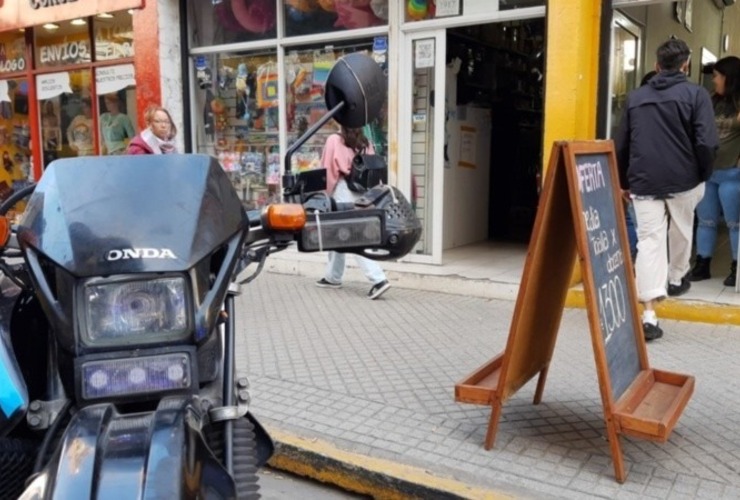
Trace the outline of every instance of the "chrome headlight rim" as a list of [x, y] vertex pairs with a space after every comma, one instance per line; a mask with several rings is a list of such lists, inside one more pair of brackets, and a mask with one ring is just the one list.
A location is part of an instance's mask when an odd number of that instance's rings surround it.
[[[76, 310], [77, 320], [76, 337], [83, 348], [119, 348], [124, 349], [139, 346], [165, 345], [184, 341], [191, 338], [193, 327], [193, 295], [189, 275], [182, 273], [147, 273], [141, 274], [114, 275], [106, 277], [95, 277], [84, 280], [78, 284], [76, 292], [77, 303]], [[135, 284], [151, 284], [152, 282], [174, 280], [182, 284], [183, 302], [184, 326], [176, 331], [163, 333], [157, 331], [135, 332], [111, 337], [101, 337], [95, 334], [94, 328], [89, 317], [90, 307], [88, 300], [88, 290], [93, 287], [117, 287]]]

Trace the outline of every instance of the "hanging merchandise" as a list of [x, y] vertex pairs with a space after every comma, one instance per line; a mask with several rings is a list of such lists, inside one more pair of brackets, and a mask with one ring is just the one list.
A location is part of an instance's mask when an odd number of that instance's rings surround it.
[[235, 86], [237, 94], [237, 101], [236, 116], [241, 120], [248, 122], [250, 118], [249, 103], [250, 90], [248, 84], [248, 71], [246, 63], [240, 63], [237, 68], [237, 70]]
[[267, 172], [266, 183], [269, 185], [278, 185], [280, 182], [280, 154], [276, 152], [272, 152], [267, 155]]
[[211, 141], [213, 140], [215, 131], [215, 121], [214, 114], [212, 110], [211, 105], [215, 97], [212, 91], [209, 88], [206, 92], [203, 113], [204, 132], [207, 138]]
[[226, 90], [230, 88], [235, 80], [235, 76], [234, 69], [228, 66], [222, 66], [218, 73], [218, 83], [221, 90]]
[[314, 51], [313, 64], [313, 85], [320, 87], [322, 92], [331, 69], [335, 63], [335, 56], [333, 50], [328, 48], [324, 51], [318, 50]]
[[13, 117], [13, 107], [11, 102], [3, 101], [0, 104], [0, 118], [8, 120]]
[[220, 97], [215, 97], [211, 102], [210, 106], [214, 116], [214, 120], [215, 130], [218, 132], [224, 131], [228, 125], [228, 109], [225, 101]]
[[231, 6], [234, 16], [245, 30], [255, 33], [265, 33], [273, 29], [275, 25], [276, 19], [275, 0], [231, 0]]
[[18, 86], [15, 94], [14, 105], [14, 114], [28, 115], [29, 113], [28, 83], [26, 81], [22, 81]]
[[263, 154], [258, 152], [246, 152], [241, 155], [240, 161], [243, 174], [263, 176], [264, 172], [264, 165], [265, 159]]
[[256, 98], [258, 107], [262, 109], [270, 108], [278, 106], [278, 79], [277, 66], [274, 61], [270, 61], [259, 66], [257, 70], [257, 93]]
[[385, 36], [380, 36], [373, 39], [372, 57], [379, 66], [385, 71], [387, 67], [388, 38]]
[[207, 60], [205, 56], [197, 56], [195, 61], [196, 77], [198, 84], [201, 89], [206, 89], [211, 87], [212, 83], [212, 75]]

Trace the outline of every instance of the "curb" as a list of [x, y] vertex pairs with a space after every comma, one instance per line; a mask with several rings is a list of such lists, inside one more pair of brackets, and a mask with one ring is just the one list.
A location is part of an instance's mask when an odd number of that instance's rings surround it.
[[[488, 279], [475, 279], [452, 275], [443, 275], [425, 274], [395, 270], [385, 270], [394, 287], [460, 295], [465, 295], [498, 300], [517, 301], [519, 283], [494, 282]], [[668, 298], [657, 305], [656, 310], [659, 318], [713, 324], [723, 324], [740, 325], [740, 306], [682, 299]], [[272, 259], [266, 267], [266, 271], [281, 274], [286, 274], [306, 277], [320, 276], [325, 266], [323, 260], [289, 260]], [[582, 285], [578, 284], [570, 288], [566, 297], [565, 307], [574, 308], [586, 308], [586, 301]]]
[[342, 450], [330, 443], [317, 439], [296, 436], [274, 428], [269, 428], [268, 432], [275, 442], [275, 452], [268, 463], [271, 467], [322, 482], [331, 484], [345, 490], [378, 498], [394, 500], [409, 499], [464, 499], [501, 500], [514, 497], [500, 492], [473, 487], [455, 480], [435, 476], [423, 469], [388, 460], [376, 458]]
[[[666, 319], [714, 324], [723, 324], [740, 325], [740, 307], [735, 306], [710, 303], [702, 301], [680, 300], [667, 298], [656, 305], [656, 313], [660, 319]], [[583, 289], [577, 288], [571, 288], [567, 294], [565, 306], [569, 307], [586, 308], [586, 299]]]

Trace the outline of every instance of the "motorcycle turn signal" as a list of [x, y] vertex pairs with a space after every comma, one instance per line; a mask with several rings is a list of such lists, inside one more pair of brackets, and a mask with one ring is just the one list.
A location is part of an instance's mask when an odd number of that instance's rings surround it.
[[280, 203], [267, 206], [263, 212], [262, 217], [262, 223], [263, 227], [272, 231], [298, 231], [302, 230], [306, 222], [306, 215], [305, 210], [302, 205], [298, 204], [284, 203]]

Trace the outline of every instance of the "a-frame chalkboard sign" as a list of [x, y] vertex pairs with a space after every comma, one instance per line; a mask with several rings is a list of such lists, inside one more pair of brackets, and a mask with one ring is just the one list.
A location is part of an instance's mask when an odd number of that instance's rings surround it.
[[636, 297], [636, 291], [612, 141], [555, 142], [536, 219], [508, 339], [505, 350], [455, 385], [455, 401], [492, 406], [492, 411], [485, 440], [486, 450], [493, 446], [503, 403], [533, 377], [539, 374], [533, 404], [541, 400], [569, 286], [576, 254], [581, 266], [591, 335], [608, 436], [617, 481], [624, 482], [626, 475], [619, 436], [623, 435], [663, 442], [667, 440], [693, 392], [694, 380], [692, 376], [661, 371], [650, 367]]

